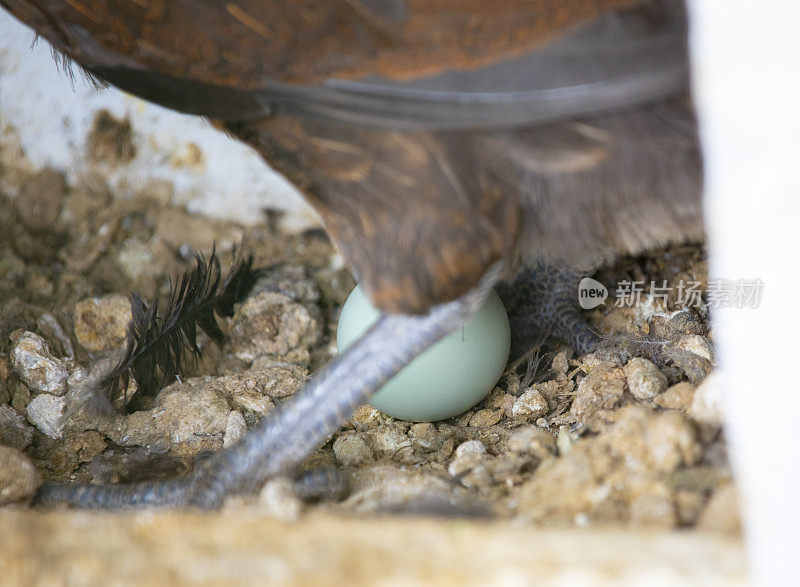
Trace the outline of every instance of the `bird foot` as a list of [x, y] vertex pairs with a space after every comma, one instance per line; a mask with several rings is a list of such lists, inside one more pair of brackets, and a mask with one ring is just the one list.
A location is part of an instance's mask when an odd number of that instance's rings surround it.
[[520, 357], [530, 348], [551, 338], [570, 344], [580, 355], [591, 352], [601, 340], [597, 331], [583, 315], [578, 304], [578, 284], [584, 274], [572, 268], [559, 268], [542, 263], [520, 271], [513, 280], [498, 283], [495, 289], [505, 305], [511, 325], [512, 345], [511, 358]]

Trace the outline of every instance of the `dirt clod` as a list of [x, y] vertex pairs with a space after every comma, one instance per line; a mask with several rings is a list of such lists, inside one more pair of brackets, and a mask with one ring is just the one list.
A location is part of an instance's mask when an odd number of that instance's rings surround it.
[[0, 446], [0, 505], [12, 503], [31, 498], [41, 484], [41, 477], [29, 458], [17, 449], [5, 446]]
[[235, 314], [230, 327], [231, 344], [237, 357], [243, 360], [251, 361], [261, 355], [283, 357], [302, 346], [312, 345], [319, 340], [321, 327], [318, 314], [310, 310], [304, 305], [294, 302], [287, 296], [277, 293], [264, 292], [247, 300]]
[[111, 350], [122, 345], [126, 338], [127, 326], [131, 318], [130, 302], [127, 297], [117, 294], [112, 294], [98, 298], [90, 298], [80, 301], [76, 306], [75, 310], [74, 331], [79, 343], [88, 350], [98, 352]]

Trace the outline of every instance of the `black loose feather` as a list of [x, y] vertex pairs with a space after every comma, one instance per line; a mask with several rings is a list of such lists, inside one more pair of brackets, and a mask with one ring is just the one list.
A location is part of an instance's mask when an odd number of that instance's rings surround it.
[[148, 307], [137, 293], [131, 295], [131, 321], [128, 326], [126, 351], [115, 368], [102, 379], [99, 385], [109, 399], [117, 395], [120, 389], [126, 389], [131, 376], [136, 382], [140, 394], [153, 396], [182, 372], [187, 354], [196, 359], [202, 354], [196, 340], [198, 325], [214, 342], [223, 343], [224, 336], [215, 316], [232, 316], [235, 302], [242, 299], [263, 271], [252, 269], [253, 255], [237, 254], [226, 279], [222, 280], [219, 259], [213, 251], [207, 260], [202, 254], [195, 254], [195, 267], [185, 272], [176, 284], [171, 284], [168, 302], [161, 312], [157, 301]]

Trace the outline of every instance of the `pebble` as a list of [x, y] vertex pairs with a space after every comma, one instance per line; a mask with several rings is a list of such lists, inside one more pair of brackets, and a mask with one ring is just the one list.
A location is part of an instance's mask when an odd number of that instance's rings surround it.
[[421, 470], [403, 470], [387, 465], [375, 465], [359, 469], [353, 473], [352, 480], [353, 492], [341, 505], [342, 510], [358, 514], [373, 514], [388, 512], [395, 514], [462, 517], [485, 513], [485, 509], [470, 494], [439, 474]]
[[87, 152], [91, 158], [98, 162], [106, 163], [113, 166], [127, 162], [133, 159], [136, 154], [136, 148], [133, 139], [133, 130], [129, 117], [118, 118], [105, 108], [95, 114], [91, 131], [87, 136]]
[[700, 335], [706, 330], [703, 325], [693, 313], [687, 310], [680, 310], [671, 315], [660, 314], [653, 316], [649, 322], [649, 331], [652, 336], [662, 339], [671, 340], [675, 340], [685, 334], [693, 334]]
[[448, 472], [454, 477], [459, 477], [462, 484], [467, 487], [476, 488], [483, 488], [489, 486], [492, 482], [492, 476], [487, 465], [488, 455], [483, 453], [466, 452], [461, 454], [457, 454], [450, 463], [448, 467]]
[[512, 407], [512, 417], [519, 419], [534, 419], [543, 416], [549, 412], [549, 408], [548, 403], [539, 390], [531, 389], [522, 394], [514, 403]]
[[[56, 476], [63, 476], [72, 473], [83, 464], [91, 462], [97, 457], [99, 461], [103, 459], [100, 455], [106, 450], [107, 446], [102, 435], [95, 431], [90, 430], [78, 433], [73, 432], [74, 428], [70, 425], [69, 433], [65, 433], [57, 443], [38, 443], [36, 456], [37, 461], [45, 456], [46, 467], [49, 473]], [[129, 460], [131, 467], [137, 466]], [[139, 466], [143, 465], [140, 460]], [[145, 450], [144, 455], [148, 455]], [[173, 471], [177, 468], [173, 466]]]
[[247, 429], [246, 423], [244, 417], [240, 412], [234, 410], [230, 412], [225, 428], [223, 439], [223, 448], [226, 448], [234, 444], [243, 436]]
[[241, 411], [246, 419], [252, 415], [258, 420], [273, 411], [275, 407], [274, 398], [284, 398], [290, 396], [302, 387], [307, 377], [307, 372], [298, 366], [284, 363], [260, 369], [253, 369], [238, 373], [234, 373], [205, 381], [206, 386], [220, 394], [229, 401], [233, 409]]
[[688, 411], [692, 404], [695, 393], [695, 386], [688, 382], [679, 382], [669, 388], [663, 393], [658, 396], [654, 399], [654, 404], [660, 407], [671, 409], [676, 409], [684, 411]]
[[151, 245], [134, 238], [128, 238], [122, 243], [117, 256], [117, 263], [130, 280], [138, 282], [147, 277], [155, 278], [156, 264], [156, 256]]
[[367, 404], [365, 404], [356, 409], [350, 421], [357, 430], [367, 430], [376, 428], [380, 424], [383, 419], [381, 412]]
[[410, 439], [400, 430], [394, 426], [383, 426], [369, 434], [372, 450], [377, 457], [401, 461], [408, 459], [413, 455], [413, 445]]
[[65, 181], [62, 174], [52, 169], [46, 168], [26, 178], [22, 185], [19, 196], [16, 200], [17, 204], [17, 212], [21, 222], [28, 229], [36, 233], [49, 232], [60, 216], [63, 199], [66, 189]]
[[480, 428], [488, 428], [498, 423], [502, 417], [502, 410], [482, 409], [475, 413], [470, 419], [468, 426]]
[[29, 421], [41, 432], [50, 438], [57, 439], [61, 437], [63, 428], [62, 416], [66, 403], [66, 398], [54, 396], [47, 394], [41, 394], [32, 399], [27, 407], [27, 416]]
[[699, 335], [694, 334], [682, 336], [675, 344], [676, 347], [688, 351], [705, 359], [713, 364], [713, 352], [710, 345], [706, 339]]
[[443, 435], [439, 433], [434, 424], [426, 422], [422, 423], [417, 423], [411, 426], [408, 433], [415, 445], [426, 451], [437, 451], [443, 446]]
[[284, 399], [294, 394], [308, 378], [308, 372], [305, 368], [290, 362], [276, 361], [273, 357], [263, 356], [253, 361], [252, 368], [247, 372], [257, 377], [260, 391], [272, 399]]
[[517, 397], [508, 393], [504, 393], [500, 388], [495, 388], [487, 398], [486, 403], [492, 407], [501, 410], [503, 416], [508, 417], [512, 417], [512, 411], [515, 400], [516, 401]]
[[178, 208], [165, 208], [160, 210], [155, 220], [155, 236], [170, 248], [177, 251], [182, 247], [187, 247], [191, 250], [209, 252], [215, 247], [218, 254], [222, 254], [228, 251], [241, 242], [244, 232], [242, 228], [234, 224], [222, 221], [214, 221], [206, 217], [191, 215]]
[[73, 184], [64, 200], [60, 221], [65, 224], [74, 224], [88, 218], [94, 217], [100, 208], [106, 207], [112, 199], [111, 191], [104, 177], [97, 173], [89, 172], [78, 179], [78, 184]]
[[580, 365], [581, 370], [588, 374], [596, 370], [601, 370], [606, 371], [615, 367], [618, 366], [617, 362], [606, 354], [602, 353], [599, 350], [595, 352], [588, 354], [581, 358]]
[[462, 443], [457, 447], [455, 453], [456, 457], [460, 457], [469, 454], [486, 454], [487, 451], [485, 446], [480, 440], [470, 440]]
[[669, 325], [670, 333], [677, 333], [681, 332], [687, 334], [701, 335], [707, 329], [694, 313], [689, 311], [679, 311], [672, 316], [669, 321]]
[[175, 188], [173, 183], [167, 180], [158, 178], [159, 179], [149, 179], [140, 192], [137, 194], [139, 198], [153, 202], [164, 207], [168, 206], [173, 200], [175, 196]]
[[574, 382], [570, 381], [560, 381], [562, 382], [552, 380], [535, 384], [530, 389], [538, 391], [547, 401], [553, 401], [557, 395], [571, 392], [574, 388]]
[[644, 526], [657, 527], [667, 529], [674, 527], [678, 519], [676, 508], [673, 501], [668, 495], [652, 494], [645, 494], [637, 497], [630, 503], [630, 522], [637, 525]]
[[88, 350], [95, 352], [107, 351], [121, 346], [126, 341], [127, 327], [131, 317], [130, 302], [128, 298], [119, 294], [113, 294], [102, 297], [84, 299], [76, 304], [74, 316], [74, 332], [79, 343]]
[[333, 453], [338, 463], [344, 466], [357, 466], [374, 461], [374, 457], [370, 448], [366, 441], [358, 435], [348, 434], [344, 434], [336, 438], [333, 445]]
[[32, 391], [57, 395], [63, 394], [66, 389], [66, 381], [69, 373], [64, 363], [51, 355], [46, 343], [43, 338], [31, 332], [23, 332], [17, 336], [12, 335], [14, 345], [10, 354], [12, 367], [19, 376]]
[[713, 371], [713, 364], [709, 360], [693, 351], [686, 350], [675, 345], [669, 345], [664, 350], [664, 354], [670, 359], [672, 363], [684, 373], [691, 383], [698, 385], [707, 375]]
[[28, 425], [24, 416], [9, 405], [0, 405], [0, 445], [5, 445], [20, 450], [22, 450], [32, 442], [33, 436], [33, 429]]
[[739, 514], [739, 502], [736, 487], [732, 484], [727, 484], [716, 490], [700, 515], [697, 524], [698, 529], [702, 530], [737, 534], [741, 532], [741, 522]]
[[42, 483], [41, 478], [29, 458], [17, 449], [5, 446], [0, 446], [0, 505], [12, 503], [31, 498]]
[[274, 518], [282, 521], [291, 522], [298, 520], [303, 510], [303, 502], [296, 494], [293, 488], [293, 483], [288, 479], [284, 477], [271, 479], [266, 482], [259, 494], [259, 500], [264, 512], [268, 515]]
[[625, 374], [629, 390], [633, 396], [640, 400], [648, 400], [652, 399], [665, 391], [668, 383], [666, 378], [652, 362], [647, 359], [637, 357], [629, 360], [623, 369]]
[[556, 445], [553, 437], [550, 433], [533, 426], [528, 425], [520, 427], [512, 432], [508, 442], [509, 450], [513, 453], [523, 455], [531, 455], [541, 460], [554, 455], [556, 452]]
[[721, 379], [718, 373], [712, 373], [696, 388], [689, 412], [690, 417], [697, 422], [703, 424], [717, 427], [722, 426], [724, 418], [724, 393]]
[[605, 430], [616, 418], [616, 412], [615, 408], [619, 407], [623, 400], [626, 382], [625, 374], [622, 369], [603, 365], [599, 365], [592, 368], [578, 385], [575, 398], [569, 411], [578, 421], [592, 430], [599, 431]]
[[249, 298], [237, 310], [231, 322], [229, 331], [233, 352], [240, 360], [251, 361], [261, 355], [283, 356], [300, 347], [308, 347], [318, 342], [321, 336], [321, 320], [318, 308], [313, 310], [280, 293], [264, 292]]
[[256, 295], [262, 292], [270, 292], [282, 294], [294, 301], [309, 303], [317, 303], [320, 299], [320, 291], [316, 282], [308, 276], [308, 272], [305, 267], [298, 265], [284, 265], [269, 271], [255, 283], [249, 295]]

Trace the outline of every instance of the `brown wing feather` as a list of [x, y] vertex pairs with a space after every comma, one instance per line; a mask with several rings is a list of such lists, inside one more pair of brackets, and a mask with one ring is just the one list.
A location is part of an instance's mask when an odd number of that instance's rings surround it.
[[91, 70], [113, 67], [124, 67], [202, 83], [249, 89], [264, 89], [271, 80], [312, 84], [331, 77], [350, 79], [369, 74], [405, 79], [453, 68], [468, 68], [522, 53], [567, 28], [613, 8], [632, 5], [637, 0], [587, 0], [555, 2], [548, 0], [492, 0], [490, 11], [485, 0], [281, 0], [1, 0], [1, 4], [51, 42], [58, 49]]
[[633, 254], [670, 243], [701, 240], [704, 235], [701, 198], [702, 168], [696, 123], [688, 98], [683, 97], [573, 122], [557, 123], [536, 129], [513, 131], [501, 136], [494, 149], [495, 161], [503, 161], [521, 145], [528, 145], [528, 151], [515, 159], [516, 179], [521, 185], [524, 230], [520, 242], [520, 252], [524, 260], [544, 259], [586, 268], [618, 255]]
[[493, 261], [544, 259], [588, 268], [606, 258], [672, 242], [701, 239], [703, 233], [700, 197], [700, 160], [693, 115], [685, 97], [580, 120], [564, 121], [544, 126], [500, 131], [397, 131], [352, 126], [332, 121], [273, 118], [238, 129], [240, 135], [301, 188], [323, 217], [330, 234], [378, 306], [391, 311], [420, 312], [437, 302], [451, 299], [471, 288]]
[[[571, 121], [511, 130], [475, 131], [398, 130], [362, 127], [331, 120], [277, 116], [251, 123], [228, 124], [228, 129], [252, 145], [300, 187], [323, 216], [330, 233], [377, 304], [388, 311], [423, 312], [433, 303], [450, 300], [470, 289], [496, 259], [541, 257], [586, 266], [613, 255], [703, 235], [699, 202], [700, 166], [693, 120], [687, 106], [674, 102]], [[387, 20], [364, 17], [383, 3], [378, 0], [242, 0], [232, 3], [191, 0], [36, 0], [0, 0], [80, 63], [106, 71], [124, 69], [133, 91], [173, 92], [167, 102], [178, 108], [201, 89], [197, 112], [243, 112], [260, 106], [241, 97], [268, 77], [309, 82], [333, 75], [345, 76], [371, 72], [402, 77], [441, 67], [461, 66], [527, 48], [547, 34], [616, 2], [583, 1], [558, 3], [544, 0], [497, 0], [488, 12], [484, 0], [409, 0], [403, 23], [387, 27]]]

